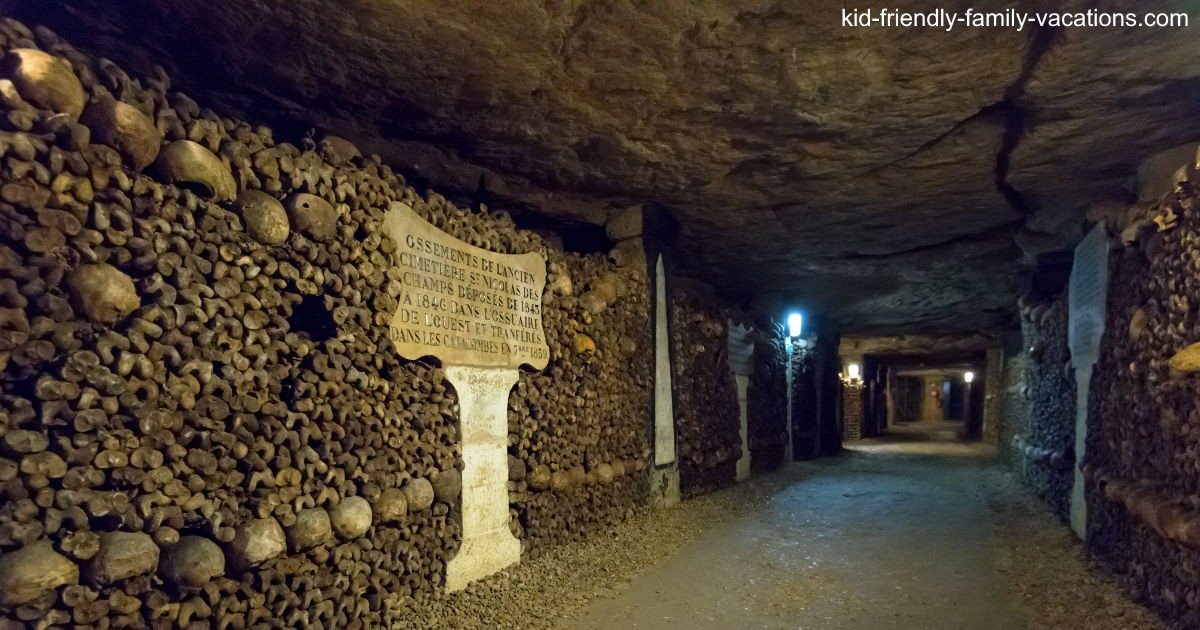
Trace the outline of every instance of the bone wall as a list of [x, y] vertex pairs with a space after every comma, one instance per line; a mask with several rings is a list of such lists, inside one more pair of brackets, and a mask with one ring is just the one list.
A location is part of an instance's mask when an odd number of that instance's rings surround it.
[[652, 389], [653, 351], [650, 323], [649, 286], [644, 269], [633, 264], [621, 269], [602, 256], [571, 256], [564, 267], [578, 288], [579, 297], [561, 296], [555, 309], [546, 313], [547, 336], [560, 338], [559, 349], [550, 349], [557, 358], [543, 373], [523, 373], [509, 405], [510, 443], [510, 478], [514, 532], [528, 549], [578, 538], [596, 526], [623, 516], [632, 505], [643, 503], [648, 490], [645, 469], [651, 458]]
[[[1018, 348], [1011, 348], [1006, 345], [1002, 364], [1001, 387], [998, 393], [998, 403], [997, 420], [991, 429], [990, 439], [1000, 447], [998, 451], [1012, 469], [1017, 470], [1024, 461], [1013, 446], [1016, 438], [1026, 433], [1028, 425], [1028, 409], [1031, 391], [1027, 384], [1030, 359], [1023, 345]], [[1023, 344], [1023, 338], [1015, 341]]]
[[1106, 331], [1090, 391], [1087, 454], [1084, 468], [1088, 506], [1088, 546], [1121, 576], [1132, 591], [1179, 627], [1200, 627], [1200, 405], [1200, 383], [1196, 376], [1196, 342], [1200, 340], [1200, 317], [1195, 309], [1200, 297], [1196, 260], [1200, 259], [1200, 188], [1194, 169], [1189, 182], [1157, 203], [1135, 206], [1110, 222], [1115, 246], [1110, 261]]
[[[270, 621], [288, 627], [374, 627], [393, 623], [398, 600], [434, 593], [459, 542], [457, 402], [440, 366], [398, 358], [387, 335], [400, 284], [393, 243], [378, 228], [388, 202], [403, 201], [440, 228], [479, 247], [507, 253], [542, 252], [550, 268], [542, 314], [552, 360], [543, 374], [522, 373], [509, 408], [512, 527], [530, 553], [621, 517], [644, 498], [650, 415], [649, 311], [643, 261], [560, 252], [501, 213], [460, 209], [435, 193], [420, 195], [386, 165], [337, 138], [280, 140], [264, 127], [222, 117], [173, 90], [165, 73], [136, 80], [106, 60], [91, 59], [47, 31], [0, 20], [0, 103], [0, 470], [0, 628], [37, 624], [245, 627]], [[695, 388], [706, 389], [709, 372], [688, 371]]]
[[785, 331], [781, 325], [774, 324], [758, 328], [756, 332], [753, 362], [754, 368], [749, 382], [747, 403], [749, 442], [752, 472], [757, 474], [776, 470], [783, 462], [787, 437], [787, 355]]
[[1019, 384], [1015, 395], [1023, 400], [1012, 406], [1008, 418], [1011, 424], [1004, 447], [1009, 450], [1009, 459], [1021, 480], [1058, 515], [1065, 520], [1069, 517], [1070, 497], [1074, 479], [1075, 390], [1074, 375], [1069, 365], [1070, 355], [1067, 343], [1068, 304], [1066, 292], [1055, 298], [1039, 300], [1027, 297], [1022, 301], [1021, 321], [1024, 344], [1022, 360], [1014, 365]]
[[715, 303], [711, 296], [701, 296], [684, 287], [675, 287], [672, 292], [673, 376], [681, 494], [685, 498], [714, 490], [734, 481], [736, 462], [740, 456], [741, 442], [739, 433], [740, 415], [734, 378], [728, 362], [727, 311]]
[[863, 413], [864, 407], [863, 403], [864, 387], [861, 383], [845, 383], [842, 387], [842, 435], [843, 441], [856, 441], [862, 438]]
[[821, 367], [817, 360], [817, 353], [811, 348], [804, 348], [794, 345], [792, 352], [792, 404], [794, 451], [795, 458], [799, 460], [810, 459], [819, 455], [816, 448], [823, 428], [821, 424], [820, 403], [821, 388], [818, 387], [817, 374]]

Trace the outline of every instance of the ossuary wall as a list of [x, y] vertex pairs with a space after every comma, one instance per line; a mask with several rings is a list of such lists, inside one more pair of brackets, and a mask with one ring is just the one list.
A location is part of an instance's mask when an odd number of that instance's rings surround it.
[[1022, 336], [1024, 341], [1023, 360], [1012, 363], [1019, 385], [1016, 394], [1021, 400], [1012, 402], [1007, 419], [1011, 424], [1005, 445], [1010, 451], [1010, 460], [1022, 481], [1057, 514], [1064, 519], [1069, 518], [1070, 498], [1074, 479], [1075, 399], [1075, 385], [1067, 339], [1068, 304], [1066, 292], [1055, 297], [1042, 299], [1024, 298], [1021, 305]]
[[[456, 394], [437, 363], [401, 359], [389, 341], [388, 326], [400, 287], [394, 243], [379, 228], [388, 203], [401, 201], [441, 229], [473, 245], [504, 253], [541, 252], [549, 266], [542, 316], [551, 362], [543, 373], [523, 372], [508, 402], [512, 528], [530, 552], [620, 517], [644, 500], [651, 417], [650, 317], [644, 259], [562, 252], [500, 213], [459, 208], [433, 192], [421, 195], [378, 159], [335, 137], [280, 140], [268, 128], [221, 116], [171, 89], [169, 76], [130, 77], [109, 61], [90, 58], [47, 31], [0, 20], [0, 157], [0, 496], [0, 624], [182, 626], [199, 620], [234, 629], [271, 621], [285, 626], [370, 627], [392, 623], [390, 600], [436, 592], [459, 542], [460, 451]], [[688, 371], [696, 390], [709, 389], [712, 372]]]
[[1089, 420], [1084, 469], [1088, 506], [1088, 546], [1105, 560], [1138, 596], [1180, 627], [1200, 626], [1200, 405], [1200, 382], [1196, 379], [1200, 318], [1195, 307], [1200, 300], [1197, 262], [1200, 258], [1200, 188], [1193, 168], [1190, 180], [1156, 203], [1135, 206], [1112, 221], [1113, 250], [1110, 254], [1106, 328], [1090, 391]]
[[756, 328], [753, 362], [753, 372], [749, 381], [747, 401], [748, 438], [752, 472], [759, 473], [774, 471], [783, 463], [787, 438], [787, 353], [785, 331], [778, 323], [768, 322]]
[[734, 377], [728, 359], [728, 311], [706, 295], [702, 296], [687, 288], [677, 287], [672, 290], [673, 380], [681, 493], [685, 498], [717, 489], [735, 480], [737, 458], [741, 455], [740, 414]]

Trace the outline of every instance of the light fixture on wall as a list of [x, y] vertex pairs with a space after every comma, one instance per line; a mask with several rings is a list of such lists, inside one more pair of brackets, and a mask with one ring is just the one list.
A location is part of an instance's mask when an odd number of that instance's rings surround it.
[[855, 363], [849, 363], [846, 368], [845, 379], [847, 383], [856, 384], [861, 381], [861, 368], [859, 364]]
[[975, 373], [971, 371], [968, 371], [963, 374], [963, 379], [965, 383], [970, 384], [974, 381]]
[[801, 336], [802, 332], [803, 317], [801, 313], [793, 312], [787, 316], [787, 322], [788, 336], [794, 339]]

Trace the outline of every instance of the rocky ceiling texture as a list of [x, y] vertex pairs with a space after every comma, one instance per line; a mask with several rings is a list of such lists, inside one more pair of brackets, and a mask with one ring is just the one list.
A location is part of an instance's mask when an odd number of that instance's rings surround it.
[[[1136, 164], [1153, 153], [1200, 137], [1200, 25], [1182, 29], [956, 29], [946, 31], [842, 27], [840, 3], [817, 0], [588, 1], [214, 0], [0, 0], [10, 13], [30, 23], [45, 23], [77, 45], [147, 75], [160, 63], [183, 91], [215, 108], [298, 136], [310, 127], [344, 136], [446, 194], [566, 225], [599, 225], [612, 210], [653, 200], [680, 220], [683, 272], [710, 280], [731, 297], [827, 312], [851, 332], [980, 331], [1012, 323], [1022, 256], [1070, 246], [1090, 204], [1127, 200]], [[1013, 3], [948, 0], [939, 4], [950, 11], [1008, 9]], [[1110, 10], [1184, 9], [1150, 1], [1108, 2]], [[1085, 9], [1094, 3], [1036, 2], [1039, 11]], [[904, 8], [905, 3], [861, 0], [848, 8]]]

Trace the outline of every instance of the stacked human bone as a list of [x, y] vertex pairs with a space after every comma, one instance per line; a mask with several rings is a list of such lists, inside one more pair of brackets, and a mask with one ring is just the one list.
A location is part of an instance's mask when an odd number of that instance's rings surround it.
[[787, 435], [787, 355], [786, 340], [782, 326], [774, 322], [769, 322], [755, 329], [755, 341], [752, 372], [747, 393], [748, 438], [752, 472], [758, 473], [774, 471], [782, 463]]
[[1069, 518], [1070, 497], [1074, 480], [1075, 391], [1074, 374], [1069, 364], [1070, 354], [1067, 341], [1068, 301], [1065, 292], [1052, 299], [1039, 298], [1031, 294], [1023, 295], [1019, 303], [1024, 344], [1028, 360], [1023, 364], [1022, 393], [1028, 400], [1021, 416], [1011, 418], [1014, 423], [1008, 445], [1014, 449], [1013, 459], [1025, 459], [1024, 464], [1014, 467], [1024, 482], [1062, 518]]
[[842, 386], [841, 414], [842, 418], [842, 441], [855, 441], [862, 439], [862, 431], [864, 404], [863, 400], [865, 387], [861, 383], [855, 382], [845, 382]]
[[1200, 177], [1192, 164], [1179, 188], [1156, 203], [1134, 206], [1109, 224], [1116, 251], [1111, 255], [1105, 332], [1091, 387], [1086, 455], [1089, 546], [1117, 571], [1131, 589], [1177, 627], [1200, 627], [1200, 547], [1200, 457], [1200, 345], [1200, 318], [1195, 307], [1200, 303]]
[[1004, 458], [1011, 469], [1016, 470], [1025, 465], [1022, 453], [1011, 445], [1024, 440], [1027, 433], [1030, 403], [1032, 391], [1027, 380], [1031, 370], [1028, 346], [1024, 344], [1023, 336], [1007, 345], [1020, 350], [1004, 352], [1003, 365], [1000, 377], [1000, 392], [996, 417], [996, 427], [985, 427], [988, 437], [1001, 447], [998, 452]]
[[[543, 321], [551, 348], [551, 366], [541, 374], [524, 374], [509, 399], [510, 489], [514, 532], [532, 549], [577, 538], [598, 525], [624, 515], [629, 506], [644, 503], [647, 490], [645, 469], [649, 458], [649, 420], [652, 400], [651, 343], [648, 282], [642, 260], [630, 260], [619, 266], [602, 255], [572, 257], [551, 265], [554, 308], [547, 311]], [[572, 283], [557, 280], [557, 272]]]
[[[791, 360], [792, 380], [792, 409], [793, 437], [798, 444], [807, 444], [814, 441], [819, 431], [818, 404], [818, 391], [816, 384], [818, 365], [816, 361], [816, 353], [809, 347], [802, 348], [797, 344], [793, 344]], [[797, 450], [793, 455], [800, 460], [817, 456], [815, 451]]]
[[733, 374], [728, 360], [727, 311], [716, 305], [711, 295], [699, 296], [687, 288], [676, 286], [671, 293], [676, 431], [679, 461], [681, 495], [686, 498], [711, 491], [733, 481], [736, 474], [736, 462], [741, 455], [740, 414]]
[[[269, 129], [219, 116], [172, 89], [164, 72], [138, 81], [107, 60], [93, 60], [46, 31], [0, 20], [0, 156], [0, 498], [0, 627], [147, 625], [375, 627], [390, 622], [386, 600], [435, 592], [459, 540], [459, 453], [456, 397], [439, 366], [399, 358], [387, 335], [400, 286], [392, 242], [380, 229], [383, 212], [392, 201], [404, 201], [439, 228], [475, 245], [503, 253], [542, 252], [550, 263], [543, 313], [553, 358], [545, 375], [522, 377], [512, 444], [515, 461], [566, 471], [575, 493], [559, 500], [517, 502], [538, 507], [526, 522], [534, 536], [554, 522], [579, 527], [623, 514], [642, 493], [633, 477], [647, 457], [649, 366], [638, 354], [649, 346], [645, 280], [603, 259], [560, 253], [501, 214], [461, 210], [433, 192], [422, 198], [376, 156], [362, 156], [351, 143], [335, 137], [279, 143]], [[526, 416], [546, 425], [529, 433]]]

